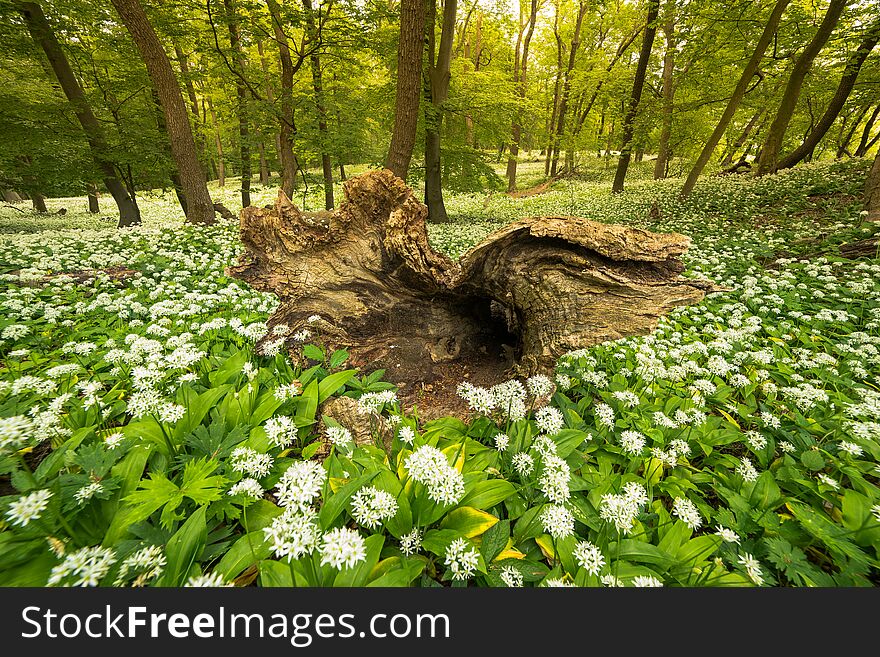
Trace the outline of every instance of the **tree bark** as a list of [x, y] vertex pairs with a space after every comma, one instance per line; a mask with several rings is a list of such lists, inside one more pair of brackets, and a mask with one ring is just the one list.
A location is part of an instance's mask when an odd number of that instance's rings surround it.
[[864, 197], [865, 203], [865, 208], [868, 212], [867, 220], [871, 221], [880, 222], [880, 151], [879, 149], [867, 178]]
[[88, 209], [89, 213], [96, 214], [100, 212], [98, 194], [98, 189], [96, 183], [90, 183], [88, 186], [87, 201], [88, 199]]
[[693, 189], [700, 175], [709, 161], [715, 148], [723, 136], [739, 105], [751, 81], [757, 70], [765, 51], [777, 29], [783, 13], [790, 0], [777, 0], [766, 25], [758, 40], [754, 51], [749, 61], [746, 65], [722, 116], [694, 164], [680, 193], [681, 198], [687, 197]]
[[306, 19], [306, 29], [312, 48], [310, 59], [315, 104], [318, 120], [319, 144], [320, 149], [325, 200], [325, 210], [331, 210], [334, 206], [333, 171], [329, 150], [329, 137], [326, 105], [323, 87], [321, 62], [318, 49], [320, 38], [317, 28], [313, 7], [311, 0], [302, 0]]
[[[387, 369], [394, 382], [415, 386], [463, 360], [486, 368], [503, 363], [524, 374], [552, 368], [556, 358], [571, 350], [652, 330], [660, 316], [676, 306], [695, 303], [714, 287], [708, 282], [678, 276], [684, 268], [679, 259], [691, 240], [679, 234], [660, 234], [572, 217], [549, 217], [520, 220], [494, 233], [455, 262], [430, 249], [426, 228], [427, 207], [417, 201], [411, 189], [388, 169], [350, 178], [344, 185], [346, 199], [335, 212], [301, 213], [281, 191], [274, 208], [248, 208], [242, 211], [240, 224], [245, 253], [229, 272], [257, 289], [276, 293], [282, 302], [268, 324], [286, 324], [293, 333], [305, 328], [327, 348], [347, 348], [354, 364]], [[257, 349], [273, 339], [272, 332]]]
[[[527, 94], [527, 70], [530, 45], [535, 27], [539, 0], [530, 0], [530, 12], [522, 44], [522, 56], [518, 58], [519, 67], [514, 73], [514, 79], [517, 94], [523, 104]], [[506, 173], [508, 181], [508, 192], [516, 191], [516, 179], [520, 140], [522, 136], [522, 107], [520, 106], [517, 110], [512, 127], [512, 137], [510, 145]]]
[[659, 0], [649, 0], [647, 12], [647, 20], [643, 40], [628, 107], [624, 118], [621, 151], [612, 188], [613, 193], [623, 192], [625, 179], [630, 161], [635, 119], [643, 88], [656, 30], [656, 22], [659, 11]]
[[37, 213], [44, 214], [48, 212], [47, 207], [45, 203], [45, 196], [42, 194], [37, 192], [32, 194], [32, 198], [31, 199], [33, 208]]
[[16, 2], [15, 6], [24, 19], [30, 34], [35, 43], [42, 48], [63, 92], [71, 105], [89, 144], [93, 161], [103, 177], [104, 185], [113, 197], [118, 207], [120, 215], [118, 225], [122, 227], [139, 224], [141, 220], [138, 206], [119, 178], [115, 165], [110, 158], [110, 147], [102, 126], [93, 113], [84, 92], [71, 67], [64, 52], [39, 4], [34, 2]]
[[401, 0], [400, 36], [397, 59], [397, 79], [395, 103], [394, 126], [385, 166], [405, 181], [407, 176], [416, 140], [422, 82], [422, 67], [425, 38], [425, 0]]
[[765, 114], [766, 108], [759, 108], [749, 121], [737, 139], [730, 146], [726, 153], [721, 157], [720, 166], [723, 168], [729, 166], [732, 162], [734, 157], [740, 148], [744, 145], [760, 119]]
[[859, 144], [854, 154], [857, 157], [864, 157], [872, 146], [880, 139], [880, 133], [871, 139], [871, 132], [876, 120], [880, 114], [880, 105], [876, 106], [864, 127]]
[[658, 147], [658, 152], [653, 175], [654, 179], [661, 179], [666, 178], [669, 158], [670, 142], [674, 104], [674, 90], [673, 80], [675, 51], [676, 47], [675, 33], [675, 2], [668, 2], [666, 9], [667, 14], [663, 28], [666, 45], [664, 55], [662, 77], [662, 101], [661, 130]]
[[218, 186], [221, 188], [225, 187], [225, 162], [220, 129], [213, 103], [209, 96], [208, 100], [208, 107], [211, 118], [215, 136], [215, 146], [217, 157]]
[[208, 190], [204, 171], [198, 159], [193, 135], [182, 93], [168, 58], [159, 39], [149, 21], [139, 0], [111, 0], [138, 48], [153, 84], [159, 94], [171, 143], [172, 152], [187, 200], [187, 223], [214, 224], [214, 209]]
[[181, 76], [190, 104], [190, 109], [193, 119], [194, 138], [199, 159], [203, 166], [207, 166], [209, 156], [206, 152], [206, 136], [203, 132], [203, 123], [200, 119], [199, 104], [192, 75], [189, 66], [189, 62], [188, 58], [176, 40], [172, 40], [173, 45]]
[[557, 48], [557, 63], [552, 102], [552, 109], [550, 119], [545, 159], [545, 175], [549, 177], [554, 145], [560, 100], [560, 96], [563, 73], [563, 54], [564, 48], [562, 39], [559, 30], [559, 22], [560, 0], [555, 3], [554, 24], [554, 36]]
[[565, 122], [571, 91], [571, 79], [580, 42], [580, 34], [584, 17], [589, 5], [585, 0], [579, 0], [578, 14], [569, 51], [569, 59], [564, 79], [562, 94], [560, 98], [553, 148], [553, 154], [550, 171], [550, 176], [555, 177], [557, 173], [558, 161], [561, 141], [565, 136]]
[[[272, 21], [273, 33], [279, 48], [279, 58], [281, 66], [281, 92], [280, 103], [281, 107], [280, 136], [279, 142], [281, 167], [282, 189], [286, 195], [291, 196], [296, 185], [296, 179], [299, 169], [295, 155], [293, 145], [295, 134], [293, 90], [293, 84], [294, 76], [299, 67], [294, 65], [287, 37], [284, 31], [281, 16], [281, 8], [275, 0], [266, 0]], [[302, 60], [298, 63], [301, 67]]]
[[[262, 71], [266, 80], [266, 99], [268, 103], [274, 107], [275, 103], [275, 95], [271, 81], [267, 58], [266, 59], [262, 40], [257, 39], [257, 45]], [[274, 133], [277, 161], [280, 167], [281, 150], [280, 133]], [[267, 160], [266, 165], [269, 170], [269, 175], [271, 175], [271, 167]]]
[[248, 90], [243, 78], [245, 74], [245, 58], [241, 43], [239, 19], [235, 0], [223, 0], [224, 7], [234, 65], [239, 75], [236, 80], [237, 114], [239, 129], [239, 146], [241, 181], [241, 193], [242, 207], [247, 207], [251, 204], [250, 193], [251, 180], [252, 176], [250, 135], [249, 124]]
[[449, 221], [442, 194], [441, 157], [441, 131], [443, 115], [442, 105], [447, 99], [450, 80], [451, 58], [457, 8], [457, 0], [445, 0], [443, 11], [440, 42], [436, 52], [434, 47], [435, 37], [436, 0], [428, 0], [427, 31], [428, 63], [427, 80], [429, 104], [426, 109], [425, 124], [425, 201], [428, 208], [429, 220], [434, 223], [441, 223]]
[[814, 60], [829, 39], [845, 7], [850, 0], [830, 0], [826, 13], [816, 33], [796, 61], [794, 65], [776, 115], [766, 135], [759, 159], [756, 174], [761, 175], [774, 172], [777, 168], [777, 161], [782, 145], [785, 133], [796, 108], [804, 80], [811, 67]]
[[833, 97], [821, 118], [801, 145], [777, 164], [776, 170], [790, 168], [804, 159], [811, 154], [833, 124], [849, 96], [854, 86], [859, 72], [863, 63], [880, 39], [880, 18], [868, 28], [863, 40], [855, 52], [851, 54], [846, 64], [843, 74]]
[[259, 174], [260, 184], [264, 186], [269, 184], [270, 173], [265, 151], [265, 145], [262, 140], [258, 142], [259, 164]]
[[169, 178], [171, 182], [177, 198], [185, 216], [187, 213], [187, 200], [182, 188], [182, 183], [179, 174], [176, 169], [171, 151], [170, 140], [160, 100], [156, 90], [154, 87], [150, 89], [151, 96], [155, 109], [157, 131], [163, 138], [162, 149], [169, 160], [171, 169], [169, 174]]

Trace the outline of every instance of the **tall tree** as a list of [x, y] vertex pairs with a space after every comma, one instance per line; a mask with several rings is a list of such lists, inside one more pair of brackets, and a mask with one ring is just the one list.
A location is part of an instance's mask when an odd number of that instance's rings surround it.
[[868, 212], [867, 220], [880, 222], [880, 150], [878, 150], [866, 182], [865, 195], [865, 207]]
[[282, 21], [281, 8], [275, 0], [266, 0], [271, 19], [274, 37], [279, 49], [279, 58], [281, 66], [281, 76], [279, 154], [281, 165], [281, 188], [288, 197], [292, 196], [299, 168], [293, 146], [293, 142], [295, 135], [293, 88], [294, 77], [304, 61], [301, 57], [295, 64], [292, 56], [288, 38], [284, 30]]
[[321, 36], [311, 0], [302, 0], [305, 12], [307, 36], [311, 45], [310, 63], [313, 85], [314, 101], [318, 120], [319, 142], [325, 198], [325, 209], [330, 210], [334, 207], [333, 172], [329, 149], [330, 138], [328, 128], [326, 102], [323, 86], [321, 61], [319, 51], [321, 44]]
[[422, 67], [425, 38], [425, 0], [400, 0], [400, 33], [397, 58], [397, 78], [393, 130], [385, 166], [401, 178], [406, 180], [416, 140], [419, 111], [419, 104], [422, 86]]
[[675, 0], [667, 0], [664, 10], [663, 30], [665, 39], [665, 48], [662, 75], [662, 89], [661, 130], [659, 140], [657, 157], [653, 174], [654, 179], [661, 179], [666, 177], [670, 152], [670, 142], [674, 104], [674, 91], [673, 76], [675, 64], [675, 56], [677, 44], [675, 37]]
[[199, 162], [191, 126], [181, 91], [168, 57], [139, 0], [111, 0], [134, 41], [146, 66], [149, 75], [158, 94], [164, 112], [173, 155], [181, 180], [183, 191], [187, 199], [187, 221], [193, 223], [213, 223], [215, 211], [207, 187], [205, 174]]
[[443, 12], [439, 45], [435, 52], [436, 0], [428, 0], [428, 13], [426, 22], [428, 57], [427, 86], [429, 103], [425, 113], [425, 202], [428, 208], [429, 220], [438, 223], [449, 221], [442, 193], [441, 147], [441, 131], [443, 115], [443, 104], [447, 99], [451, 75], [451, 59], [457, 9], [457, 0], [445, 0]]
[[236, 110], [239, 128], [239, 145], [242, 207], [251, 206], [250, 191], [252, 176], [249, 119], [248, 89], [245, 80], [245, 57], [241, 42], [240, 23], [236, 4], [236, 0], [223, 0], [233, 62], [233, 66], [236, 72]]
[[752, 54], [746, 65], [718, 123], [706, 143], [692, 168], [680, 193], [682, 197], [688, 196], [693, 189], [699, 177], [712, 155], [717, 145], [721, 139], [741, 102], [751, 80], [757, 71], [766, 49], [777, 30], [781, 18], [790, 0], [777, 0]]
[[644, 84], [656, 30], [656, 23], [659, 11], [659, 0], [648, 0], [647, 20], [640, 53], [628, 107], [623, 122], [623, 135], [621, 149], [612, 189], [614, 193], [623, 192], [624, 182], [630, 161], [635, 119]]
[[[530, 45], [535, 28], [539, 4], [538, 0], [530, 0], [530, 9], [527, 21], [520, 29], [520, 37], [522, 41], [521, 53], [518, 38], [515, 61], [514, 82], [516, 89], [516, 93], [523, 104], [527, 95], [527, 70]], [[512, 126], [512, 137], [509, 148], [509, 154], [506, 173], [508, 181], [508, 192], [516, 190], [516, 179], [520, 140], [522, 136], [522, 105], [517, 109]], [[521, 22], [523, 11], [523, 2], [520, 0]]]
[[795, 110], [805, 78], [810, 69], [815, 58], [831, 36], [845, 7], [850, 0], [830, 0], [826, 13], [816, 33], [795, 62], [777, 112], [765, 138], [758, 161], [757, 174], [761, 175], [775, 171], [784, 136]]
[[[118, 225], [122, 227], [140, 224], [140, 212], [135, 200], [130, 194], [118, 176], [115, 164], [110, 157], [110, 148], [103, 127], [94, 114], [60, 44], [39, 3], [33, 2], [16, 2], [15, 6], [21, 15], [34, 42], [43, 50], [63, 92], [71, 105], [89, 144], [93, 160], [103, 176], [104, 185], [113, 197], [118, 207], [120, 216]], [[45, 204], [40, 194], [33, 196], [35, 209], [45, 212]]]
[[553, 142], [553, 155], [550, 170], [550, 176], [556, 176], [560, 149], [560, 141], [565, 137], [566, 121], [572, 86], [572, 76], [580, 43], [581, 33], [584, 17], [589, 6], [587, 0], [579, 0], [577, 17], [569, 50], [569, 58], [563, 84], [562, 93], [560, 98]]
[[808, 157], [815, 149], [837, 118], [853, 88], [862, 65], [880, 39], [880, 17], [868, 27], [863, 39], [856, 50], [848, 58], [844, 71], [834, 95], [822, 116], [802, 144], [790, 154], [780, 160], [776, 166], [777, 170], [791, 167]]

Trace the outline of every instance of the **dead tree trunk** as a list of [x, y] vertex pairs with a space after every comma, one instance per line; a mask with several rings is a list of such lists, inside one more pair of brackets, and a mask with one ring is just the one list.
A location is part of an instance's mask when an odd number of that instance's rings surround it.
[[306, 329], [325, 346], [349, 348], [353, 363], [388, 369], [393, 382], [414, 383], [432, 380], [458, 360], [497, 369], [500, 362], [522, 374], [548, 368], [563, 353], [621, 337], [648, 333], [661, 315], [677, 306], [699, 302], [711, 283], [678, 276], [684, 268], [678, 258], [687, 248], [691, 240], [680, 234], [660, 234], [572, 217], [546, 217], [520, 220], [494, 233], [455, 262], [429, 247], [425, 222], [428, 212], [402, 180], [386, 169], [351, 178], [344, 185], [346, 200], [333, 212], [302, 213], [281, 191], [274, 208], [245, 208], [240, 215], [241, 237], [247, 251], [229, 273], [264, 291], [272, 291], [281, 299], [270, 325], [286, 324], [293, 333]]

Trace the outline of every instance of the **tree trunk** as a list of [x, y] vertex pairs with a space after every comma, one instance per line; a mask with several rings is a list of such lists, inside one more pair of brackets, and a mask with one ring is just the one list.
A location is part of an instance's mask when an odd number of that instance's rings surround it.
[[163, 141], [162, 148], [169, 160], [171, 169], [169, 176], [171, 182], [177, 198], [185, 216], [187, 215], [187, 200], [182, 188], [182, 182], [175, 166], [170, 146], [170, 137], [168, 133], [162, 108], [158, 93], [155, 88], [151, 88], [150, 90], [155, 109], [157, 130], [164, 139]]
[[88, 199], [88, 209], [89, 213], [96, 214], [100, 212], [98, 194], [97, 184], [91, 182], [88, 186], [87, 201]]
[[268, 164], [265, 153], [265, 145], [262, 140], [258, 142], [259, 162], [259, 176], [261, 185], [266, 186], [269, 184], [270, 173]]
[[[474, 45], [471, 50], [469, 36], [466, 56], [472, 58], [475, 73], [479, 72], [481, 67], [482, 43], [482, 13], [478, 11], [476, 19]], [[466, 132], [465, 141], [466, 145], [471, 148], [476, 148], [475, 129], [475, 125], [473, 115], [469, 108], [465, 115]]]
[[426, 109], [425, 124], [425, 201], [428, 208], [429, 220], [434, 223], [449, 222], [442, 194], [441, 161], [441, 131], [443, 115], [443, 104], [447, 98], [450, 80], [451, 58], [457, 8], [457, 0], [446, 0], [444, 5], [440, 40], [438, 49], [435, 54], [435, 36], [436, 0], [428, 0], [428, 14], [426, 19], [428, 56], [427, 88], [430, 103]]
[[[522, 54], [519, 60], [519, 69], [513, 73], [516, 86], [516, 91], [521, 103], [525, 102], [527, 91], [527, 82], [526, 77], [530, 44], [535, 28], [538, 6], [538, 0], [530, 0], [530, 13], [522, 44]], [[506, 174], [508, 181], [508, 192], [516, 191], [516, 177], [520, 142], [522, 135], [522, 105], [517, 109], [512, 128], [512, 137], [510, 145]]]
[[635, 119], [643, 88], [656, 30], [656, 22], [659, 11], [659, 0], [649, 0], [646, 26], [628, 108], [624, 118], [621, 151], [612, 188], [613, 193], [623, 192], [625, 179], [630, 161]]
[[665, 38], [666, 46], [663, 63], [662, 82], [662, 103], [661, 130], [658, 148], [658, 152], [653, 175], [654, 179], [661, 179], [666, 178], [670, 154], [669, 150], [674, 104], [674, 92], [673, 79], [676, 42], [674, 34], [675, 26], [675, 2], [668, 2], [666, 8], [667, 14], [663, 29]]
[[[660, 234], [572, 217], [549, 217], [521, 220], [495, 232], [455, 262], [430, 249], [426, 228], [427, 208], [417, 201], [411, 189], [386, 169], [351, 178], [344, 185], [346, 199], [334, 213], [302, 213], [280, 191], [274, 208], [246, 208], [241, 215], [241, 237], [246, 252], [229, 272], [257, 289], [277, 294], [282, 302], [268, 324], [286, 324], [293, 333], [305, 328], [327, 349], [347, 348], [355, 366], [386, 368], [392, 381], [415, 388], [439, 375], [448, 380], [462, 362], [483, 369], [513, 367], [521, 375], [552, 367], [557, 358], [568, 351], [627, 336], [645, 334], [655, 327], [659, 316], [675, 307], [698, 302], [713, 286], [707, 282], [678, 276], [684, 267], [678, 259], [691, 241], [681, 234]], [[291, 357], [298, 358], [299, 349], [291, 348]], [[258, 349], [274, 338], [271, 332]]]
[[880, 222], [880, 151], [878, 151], [867, 179], [866, 184], [864, 197], [865, 201], [865, 208], [868, 212], [867, 220], [871, 221]]
[[[266, 59], [262, 40], [258, 39], [256, 40], [262, 71], [266, 81], [266, 100], [274, 109], [275, 101], [275, 95], [271, 81], [267, 58]], [[280, 134], [276, 133], [274, 137], [278, 165], [280, 166], [281, 149], [280, 140]], [[271, 167], [265, 157], [265, 146], [261, 141], [260, 148], [262, 149], [260, 157], [266, 160], [265, 165], [268, 171], [268, 176], [271, 176]], [[263, 162], [261, 162], [261, 167], [263, 166]]]
[[563, 52], [564, 48], [562, 39], [559, 30], [559, 15], [560, 5], [559, 0], [555, 3], [554, 24], [554, 36], [557, 47], [557, 64], [552, 102], [552, 108], [548, 132], [548, 136], [545, 159], [545, 176], [549, 176], [555, 139], [563, 71]]
[[111, 0], [139, 50], [153, 84], [159, 94], [170, 138], [172, 151], [188, 206], [187, 223], [214, 224], [214, 209], [207, 187], [205, 174], [198, 159], [193, 135], [182, 94], [169, 60], [158, 37], [153, 29], [139, 0]]
[[188, 58], [176, 40], [172, 40], [181, 75], [187, 94], [190, 104], [190, 111], [193, 117], [194, 138], [199, 159], [203, 166], [207, 165], [208, 158], [205, 141], [206, 137], [201, 127], [204, 123], [200, 120], [199, 103], [189, 66]]
[[321, 63], [317, 48], [321, 37], [318, 31], [313, 10], [312, 0], [302, 0], [306, 19], [306, 31], [313, 48], [310, 60], [313, 84], [314, 99], [318, 120], [319, 144], [320, 149], [325, 199], [325, 210], [331, 210], [334, 206], [333, 173], [329, 150], [329, 138], [326, 106], [323, 88]]
[[808, 136], [798, 148], [779, 162], [776, 168], [781, 169], [790, 168], [811, 154], [837, 118], [845, 102], [853, 89], [857, 77], [863, 63], [880, 39], [880, 18], [869, 27], [863, 40], [855, 52], [851, 54], [847, 62], [842, 76], [834, 95], [825, 112]]
[[33, 208], [37, 213], [44, 214], [48, 212], [47, 207], [45, 203], [45, 196], [40, 193], [33, 193], [31, 199]]
[[286, 34], [283, 27], [280, 7], [275, 0], [266, 0], [272, 21], [273, 33], [279, 48], [279, 58], [281, 66], [281, 112], [279, 142], [282, 184], [281, 188], [287, 196], [291, 196], [296, 185], [296, 178], [299, 169], [293, 147], [295, 133], [293, 91], [293, 82], [295, 73], [298, 68], [294, 66]]
[[208, 101], [208, 106], [215, 135], [215, 147], [217, 156], [218, 186], [221, 188], [225, 187], [225, 162], [220, 129], [213, 103], [209, 96]]
[[850, 0], [830, 0], [826, 13], [815, 35], [795, 62], [777, 112], [766, 136], [761, 152], [756, 173], [760, 175], [774, 172], [777, 167], [777, 161], [782, 145], [785, 133], [796, 108], [804, 80], [811, 67], [814, 60], [830, 37], [845, 7]]
[[561, 141], [565, 136], [565, 124], [568, 105], [571, 92], [571, 79], [580, 42], [580, 34], [584, 17], [589, 5], [585, 0], [580, 0], [576, 23], [569, 51], [569, 59], [564, 80], [562, 94], [560, 100], [553, 146], [553, 154], [550, 171], [550, 176], [555, 177], [557, 173], [558, 161]]
[[401, 0], [400, 36], [397, 59], [397, 80], [395, 102], [394, 127], [385, 166], [402, 179], [406, 180], [415, 144], [419, 114], [419, 105], [422, 83], [422, 65], [425, 36], [425, 0]]
[[722, 158], [720, 164], [722, 168], [729, 166], [732, 162], [734, 157], [739, 150], [744, 145], [760, 119], [765, 114], [766, 108], [760, 108], [751, 118], [739, 136], [730, 147], [728, 151]]
[[249, 122], [248, 90], [243, 78], [245, 74], [245, 56], [241, 45], [239, 21], [235, 0], [223, 0], [230, 41], [230, 46], [233, 58], [234, 66], [239, 75], [236, 79], [237, 113], [239, 126], [239, 145], [241, 180], [241, 193], [242, 207], [247, 207], [251, 204], [250, 191], [252, 173]]
[[5, 202], [13, 204], [22, 202], [22, 197], [15, 190], [9, 189], [3, 190], [3, 197]]
[[867, 154], [868, 150], [880, 137], [880, 133], [872, 139], [870, 135], [878, 115], [880, 115], [880, 105], [876, 106], [864, 127], [859, 144], [854, 154], [857, 157], [863, 157]]
[[769, 43], [775, 34], [783, 13], [790, 0], [777, 0], [766, 25], [757, 43], [754, 51], [742, 74], [724, 111], [721, 118], [713, 131], [690, 172], [680, 194], [682, 198], [687, 197], [693, 189], [700, 175], [709, 161], [715, 148], [723, 136], [739, 105], [756, 71]]
[[35, 43], [40, 46], [45, 54], [63, 92], [71, 105], [89, 144], [93, 160], [103, 177], [104, 184], [115, 200], [119, 210], [119, 227], [139, 224], [141, 220], [139, 210], [136, 203], [118, 177], [116, 166], [110, 159], [110, 148], [102, 126], [93, 113], [86, 97], [61, 47], [39, 4], [34, 2], [16, 2], [15, 6], [24, 19], [28, 30]]

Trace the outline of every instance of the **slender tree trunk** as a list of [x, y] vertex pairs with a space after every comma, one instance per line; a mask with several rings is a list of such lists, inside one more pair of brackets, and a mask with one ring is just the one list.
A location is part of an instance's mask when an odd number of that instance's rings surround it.
[[199, 161], [205, 166], [209, 159], [206, 147], [206, 138], [203, 132], [203, 128], [204, 122], [200, 120], [199, 103], [189, 66], [188, 58], [176, 40], [173, 40], [173, 45], [180, 70], [181, 75], [190, 105], [190, 110], [193, 117], [194, 138], [199, 156]]
[[558, 114], [560, 103], [560, 95], [563, 73], [563, 59], [564, 45], [559, 30], [559, 20], [560, 0], [555, 3], [554, 24], [554, 35], [557, 47], [557, 63], [551, 113], [545, 159], [545, 177], [550, 175], [551, 162], [553, 158], [553, 149], [556, 137]]
[[[534, 32], [538, 7], [538, 0], [530, 0], [530, 12], [526, 29], [522, 44], [522, 52], [519, 69], [515, 73], [514, 78], [521, 103], [525, 102], [527, 91], [527, 71], [530, 43]], [[516, 190], [516, 178], [520, 141], [522, 137], [522, 105], [517, 110], [512, 127], [512, 135], [507, 166], [508, 192]]]
[[318, 126], [325, 199], [325, 210], [331, 210], [334, 206], [333, 173], [329, 150], [329, 138], [325, 97], [323, 88], [321, 62], [317, 48], [320, 37], [317, 28], [313, 7], [312, 0], [302, 0], [306, 19], [306, 30], [313, 48], [310, 58], [315, 105], [318, 119]]
[[709, 161], [715, 148], [723, 136], [743, 97], [752, 78], [755, 74], [766, 49], [776, 31], [784, 11], [791, 0], [777, 0], [766, 25], [758, 40], [755, 49], [738, 82], [721, 118], [713, 131], [690, 172], [681, 192], [681, 197], [687, 197], [693, 189], [699, 176]]
[[[257, 45], [261, 66], [266, 82], [266, 98], [268, 103], [274, 107], [275, 103], [275, 96], [273, 86], [270, 79], [270, 75], [267, 58], [266, 59], [262, 40], [257, 39]], [[277, 161], [280, 166], [281, 149], [280, 138], [280, 134], [276, 132], [274, 137], [275, 143]], [[266, 164], [269, 176], [271, 176], [271, 166], [268, 165], [268, 158]], [[265, 145], [260, 146], [265, 150]]]
[[436, 54], [434, 46], [435, 40], [434, 34], [436, 11], [436, 0], [428, 0], [428, 14], [426, 20], [429, 65], [427, 79], [430, 103], [426, 109], [425, 126], [426, 137], [425, 148], [425, 202], [428, 208], [429, 221], [436, 223], [449, 222], [442, 194], [441, 165], [441, 130], [443, 115], [442, 105], [447, 98], [450, 80], [451, 58], [457, 8], [457, 0], [446, 0], [443, 9], [443, 13], [440, 42]]
[[658, 152], [653, 175], [654, 179], [666, 178], [670, 154], [669, 150], [674, 104], [674, 90], [673, 79], [676, 42], [674, 33], [675, 29], [675, 2], [668, 2], [666, 8], [667, 14], [663, 28], [666, 45], [664, 56], [662, 78], [662, 102], [661, 129], [658, 148]]
[[557, 175], [557, 171], [561, 140], [565, 138], [565, 127], [566, 117], [571, 91], [571, 79], [580, 42], [580, 34], [585, 14], [588, 8], [588, 2], [580, 0], [577, 18], [569, 52], [569, 59], [564, 79], [562, 94], [560, 100], [553, 146], [553, 154], [550, 171], [551, 178]]
[[170, 168], [169, 177], [179, 203], [185, 215], [187, 214], [187, 201], [182, 188], [182, 183], [174, 162], [170, 146], [170, 137], [168, 133], [162, 108], [158, 93], [154, 88], [150, 88], [151, 95], [156, 111], [156, 123], [158, 132], [163, 138], [162, 149], [169, 160]]
[[262, 140], [258, 142], [259, 162], [259, 173], [261, 185], [265, 186], [269, 184], [270, 173], [265, 153], [265, 145]]
[[871, 139], [871, 132], [877, 119], [880, 114], [880, 104], [874, 110], [865, 125], [862, 134], [859, 145], [854, 153], [855, 157], [864, 157], [870, 148], [880, 140], [880, 132]]
[[868, 221], [880, 221], [880, 151], [878, 151], [867, 179], [865, 191], [865, 207], [868, 212]]
[[[468, 39], [467, 51], [466, 56], [472, 58], [475, 73], [479, 72], [481, 67], [482, 43], [482, 13], [478, 12], [476, 17], [474, 43], [473, 49], [470, 46], [470, 36]], [[466, 133], [465, 143], [471, 148], [476, 148], [475, 129], [475, 124], [472, 112], [468, 109], [465, 115]]]
[[760, 119], [764, 114], [767, 108], [760, 108], [751, 118], [739, 136], [733, 143], [723, 156], [720, 163], [721, 167], [723, 168], [731, 164], [736, 154], [744, 145]]
[[643, 40], [628, 108], [624, 118], [621, 152], [611, 192], [618, 193], [623, 191], [625, 178], [630, 161], [635, 119], [643, 88], [656, 30], [656, 22], [659, 10], [659, 0], [649, 0], [646, 27], [644, 33]]
[[16, 2], [15, 6], [24, 19], [28, 30], [35, 43], [40, 46], [45, 54], [62, 90], [72, 107], [89, 144], [93, 160], [103, 176], [105, 186], [116, 202], [120, 213], [119, 227], [140, 224], [140, 214], [137, 205], [118, 177], [116, 166], [110, 159], [110, 148], [102, 126], [93, 113], [86, 97], [61, 47], [39, 4], [32, 2]]
[[422, 70], [425, 39], [425, 0], [401, 0], [400, 36], [397, 60], [397, 77], [394, 124], [391, 140], [385, 166], [402, 179], [406, 180], [416, 140], [422, 82]]
[[215, 146], [217, 157], [218, 181], [218, 186], [221, 188], [225, 187], [225, 162], [220, 129], [213, 103], [209, 96], [207, 100], [215, 135]]
[[[249, 122], [248, 89], [242, 78], [237, 76], [236, 81], [237, 111], [239, 128], [239, 144], [241, 179], [241, 191], [242, 207], [247, 207], [251, 204], [250, 189], [252, 175], [251, 162], [251, 152]], [[234, 66], [240, 76], [245, 76], [245, 57], [241, 44], [239, 19], [235, 0], [223, 0]]]
[[88, 203], [88, 211], [91, 213], [96, 214], [100, 212], [99, 204], [97, 184], [93, 182], [88, 184], [88, 191], [87, 195]]
[[214, 208], [208, 190], [204, 171], [198, 159], [193, 135], [182, 94], [168, 58], [139, 1], [135, 0], [111, 0], [134, 41], [144, 61], [153, 85], [159, 93], [171, 142], [171, 148], [187, 201], [188, 212], [187, 221], [191, 223], [209, 224], [214, 222]]
[[340, 179], [344, 183], [347, 179], [346, 173], [345, 171], [344, 164], [340, 161], [339, 163]]
[[45, 196], [40, 193], [33, 193], [31, 199], [33, 208], [37, 213], [44, 214], [48, 212], [47, 207], [45, 203]]
[[853, 88], [857, 77], [863, 63], [880, 39], [880, 19], [878, 19], [869, 28], [863, 40], [855, 52], [851, 54], [846, 64], [845, 69], [834, 95], [825, 112], [808, 136], [798, 148], [778, 163], [777, 169], [790, 168], [810, 155], [834, 123]]
[[797, 105], [805, 77], [809, 71], [814, 60], [830, 37], [845, 7], [850, 0], [830, 0], [826, 13], [815, 35], [795, 62], [776, 115], [765, 138], [757, 168], [757, 176], [776, 171], [778, 158], [786, 131]]
[[279, 58], [281, 66], [281, 114], [279, 140], [279, 154], [281, 166], [282, 189], [286, 195], [291, 196], [296, 185], [296, 177], [299, 169], [293, 147], [295, 132], [293, 90], [293, 81], [295, 73], [298, 68], [294, 66], [288, 41], [283, 26], [280, 7], [275, 0], [267, 0], [267, 6], [271, 15], [274, 38], [279, 48]]

